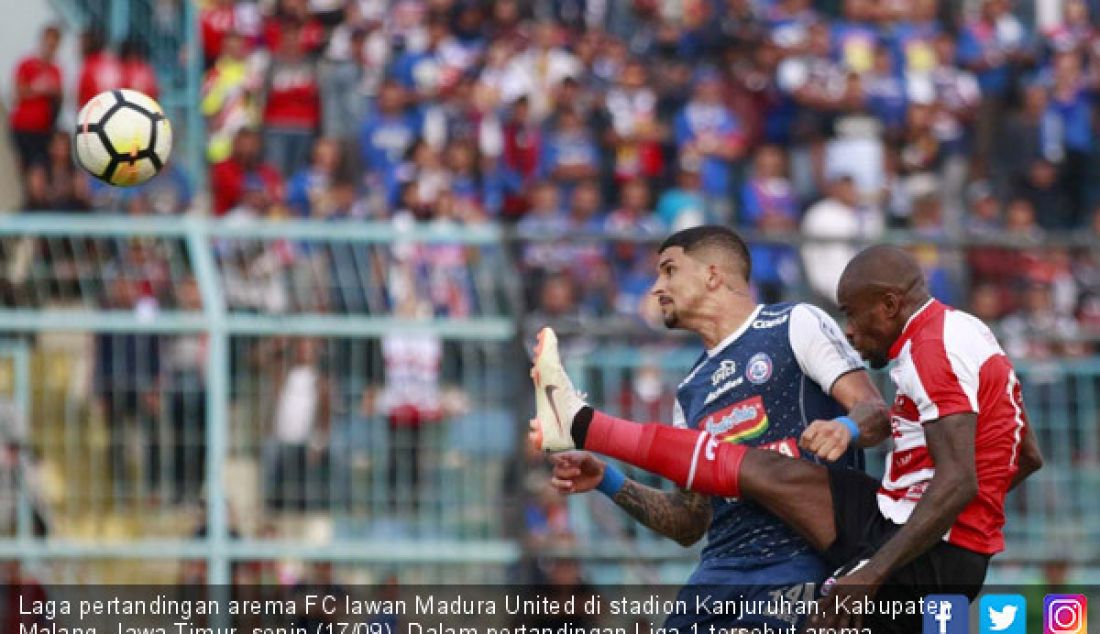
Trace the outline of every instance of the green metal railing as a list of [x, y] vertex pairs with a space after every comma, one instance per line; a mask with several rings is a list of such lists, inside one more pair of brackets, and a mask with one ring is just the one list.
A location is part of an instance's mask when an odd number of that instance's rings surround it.
[[[475, 447], [449, 448], [455, 434], [507, 436], [514, 440], [519, 434], [500, 377], [508, 373], [497, 366], [514, 337], [514, 289], [508, 289], [508, 277], [493, 274], [507, 269], [495, 230], [422, 229], [398, 232], [388, 225], [345, 227], [333, 224], [301, 222], [246, 225], [191, 219], [72, 218], [55, 215], [0, 218], [0, 275], [8, 297], [0, 296], [0, 333], [15, 342], [0, 348], [0, 363], [10, 358], [18, 378], [11, 392], [19, 410], [38, 422], [54, 416], [42, 386], [28, 384], [26, 334], [41, 337], [63, 333], [171, 337], [199, 333], [205, 342], [205, 482], [224, 484], [234, 441], [230, 434], [244, 435], [249, 449], [259, 449], [256, 431], [230, 416], [240, 403], [265, 401], [263, 370], [242, 369], [241, 359], [269, 340], [291, 337], [316, 338], [333, 353], [353, 355], [342, 362], [363, 380], [333, 398], [345, 407], [380, 368], [361, 354], [381, 338], [403, 333], [414, 341], [425, 336], [441, 339], [453, 364], [461, 365], [456, 379], [474, 408], [469, 417], [449, 424], [448, 436], [428, 443], [452, 475], [438, 474], [437, 512], [450, 509], [456, 522], [475, 522], [473, 529], [458, 526], [450, 533], [409, 539], [408, 534], [388, 535], [384, 541], [359, 537], [309, 545], [300, 541], [231, 539], [226, 486], [206, 486], [204, 539], [166, 539], [152, 534], [120, 542], [93, 536], [91, 541], [65, 538], [40, 539], [32, 535], [24, 505], [16, 535], [0, 541], [0, 558], [48, 559], [206, 559], [208, 579], [215, 584], [229, 582], [231, 562], [262, 559], [284, 559], [456, 564], [506, 565], [518, 559], [518, 545], [503, 536], [500, 521], [464, 517], [447, 497], [478, 503], [477, 483], [496, 476], [486, 466], [510, 459], [507, 448], [490, 460], [477, 460]], [[280, 315], [227, 305], [223, 284], [239, 253], [283, 253], [289, 243], [298, 249], [298, 261], [324, 259], [341, 249], [375, 250], [372, 255], [400, 262], [394, 251], [401, 248], [460, 248], [479, 254], [468, 268], [471, 291], [480, 301], [470, 316], [410, 317], [290, 306]], [[110, 293], [110, 284], [93, 282], [108, 275], [124, 279], [136, 265], [105, 262], [134, 254], [135, 245], [142, 245], [137, 262], [148, 267], [149, 251], [159, 254], [170, 287], [196, 281], [201, 297], [201, 309], [180, 305], [148, 315], [131, 308], [103, 309], [103, 293]], [[47, 431], [32, 427], [27, 447], [53, 442], [71, 453], [88, 451], [80, 438], [90, 418], [65, 410], [60, 442], [34, 438]], [[502, 412], [497, 428], [480, 427], [468, 418], [489, 412]], [[476, 511], [485, 514], [501, 513], [499, 494], [492, 497]], [[370, 275], [359, 275], [355, 281], [367, 287], [377, 281]], [[72, 271], [65, 285], [56, 281], [62, 271]], [[40, 358], [41, 363], [57, 362], [57, 353]], [[243, 384], [240, 374], [261, 373]], [[102, 506], [117, 505], [102, 494]], [[379, 515], [380, 503], [365, 512]], [[30, 297], [36, 305], [19, 304]], [[125, 511], [141, 514], [140, 506]], [[73, 364], [84, 357], [72, 354]]]

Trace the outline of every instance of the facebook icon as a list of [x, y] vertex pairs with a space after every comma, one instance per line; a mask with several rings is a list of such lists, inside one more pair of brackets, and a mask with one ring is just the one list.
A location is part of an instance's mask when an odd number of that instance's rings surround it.
[[969, 626], [969, 603], [967, 598], [960, 594], [928, 595], [924, 601], [923, 627], [922, 634], [968, 634]]

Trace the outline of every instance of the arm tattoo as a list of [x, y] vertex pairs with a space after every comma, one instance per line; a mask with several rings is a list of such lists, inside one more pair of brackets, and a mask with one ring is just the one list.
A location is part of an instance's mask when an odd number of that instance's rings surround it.
[[698, 541], [706, 532], [710, 524], [712, 511], [710, 501], [707, 496], [684, 490], [667, 492], [643, 485], [628, 478], [621, 489], [613, 498], [614, 502], [639, 522], [651, 529], [674, 540], [684, 546], [688, 546]]

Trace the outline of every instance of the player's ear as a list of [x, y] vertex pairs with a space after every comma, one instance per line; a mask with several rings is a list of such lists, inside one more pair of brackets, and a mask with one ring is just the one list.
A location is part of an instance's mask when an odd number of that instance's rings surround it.
[[724, 285], [725, 281], [724, 277], [724, 273], [718, 265], [711, 263], [707, 265], [707, 278], [706, 283], [708, 290], [716, 290]]
[[887, 292], [882, 294], [881, 301], [881, 305], [886, 317], [890, 319], [894, 319], [900, 314], [902, 306], [902, 300], [901, 296], [893, 292]]

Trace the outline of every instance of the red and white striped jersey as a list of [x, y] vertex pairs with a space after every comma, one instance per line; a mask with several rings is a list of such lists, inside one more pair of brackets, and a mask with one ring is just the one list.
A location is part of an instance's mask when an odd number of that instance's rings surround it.
[[935, 468], [926, 444], [923, 424], [954, 414], [972, 412], [977, 414], [975, 449], [978, 494], [962, 511], [944, 538], [951, 543], [985, 555], [1003, 551], [1004, 499], [1018, 467], [1019, 448], [1028, 426], [1019, 383], [1011, 365], [990, 329], [975, 317], [931, 299], [908, 322], [889, 354], [896, 362], [890, 373], [898, 391], [891, 410], [893, 443], [878, 496], [879, 507], [884, 516], [898, 524], [906, 522], [933, 476]]

